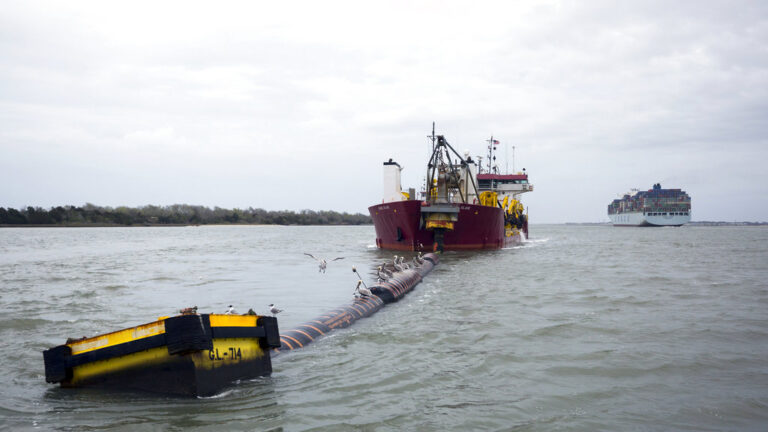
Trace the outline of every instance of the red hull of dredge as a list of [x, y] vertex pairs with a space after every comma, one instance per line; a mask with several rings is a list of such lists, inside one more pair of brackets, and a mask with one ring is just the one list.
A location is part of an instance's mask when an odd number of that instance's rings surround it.
[[[436, 246], [434, 231], [425, 229], [422, 219], [422, 201], [414, 200], [408, 200], [384, 203], [368, 207], [375, 227], [377, 247], [383, 249], [412, 251], [419, 250], [434, 250]], [[498, 249], [519, 243], [523, 240], [519, 233], [508, 237], [505, 236], [504, 212], [501, 208], [462, 203], [453, 205], [459, 209], [458, 217], [453, 230], [444, 231], [443, 250], [467, 250]]]

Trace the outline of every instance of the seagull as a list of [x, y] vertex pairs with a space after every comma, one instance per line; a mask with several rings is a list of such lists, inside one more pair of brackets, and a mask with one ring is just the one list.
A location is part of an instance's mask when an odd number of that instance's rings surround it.
[[269, 307], [271, 309], [269, 309], [273, 316], [283, 311], [282, 309], [278, 309], [274, 304], [270, 304]]
[[234, 308], [233, 309], [233, 305], [229, 305], [228, 310], [224, 313], [228, 315], [232, 314], [236, 314], [236, 312]]
[[361, 284], [363, 284], [363, 280], [358, 280], [357, 286], [356, 287], [355, 292], [358, 293], [363, 297], [369, 297], [373, 295], [371, 291], [366, 287], [365, 286], [361, 287]]
[[[325, 273], [326, 268], [327, 266], [327, 262], [326, 260], [322, 258], [318, 258], [308, 253], [304, 253], [304, 254], [309, 256], [318, 261], [319, 265], [319, 272]], [[334, 261], [344, 259], [344, 257], [338, 257], [331, 260]]]

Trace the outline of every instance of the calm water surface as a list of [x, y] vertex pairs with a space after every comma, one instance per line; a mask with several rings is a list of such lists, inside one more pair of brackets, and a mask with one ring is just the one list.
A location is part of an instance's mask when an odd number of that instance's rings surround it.
[[[269, 226], [160, 228], [0, 229], [0, 353], [5, 361], [0, 371], [0, 430], [329, 430], [424, 431], [465, 430], [566, 431], [627, 430], [766, 431], [768, 422], [768, 229], [751, 227], [692, 227], [649, 229], [534, 225], [531, 240], [521, 247], [492, 252], [443, 254], [441, 264], [407, 297], [347, 329], [337, 331], [302, 350], [276, 357], [273, 376], [241, 383], [213, 398], [191, 399], [102, 390], [64, 389], [45, 383], [41, 351], [72, 337], [89, 336], [147, 322], [194, 304], [203, 312], [224, 312], [230, 303], [243, 313], [250, 307], [265, 314], [269, 302], [281, 306], [280, 325], [285, 330], [351, 300], [356, 280], [351, 265], [365, 273], [393, 254], [375, 250], [373, 227], [277, 227]], [[326, 275], [303, 252], [344, 260], [329, 263]]]

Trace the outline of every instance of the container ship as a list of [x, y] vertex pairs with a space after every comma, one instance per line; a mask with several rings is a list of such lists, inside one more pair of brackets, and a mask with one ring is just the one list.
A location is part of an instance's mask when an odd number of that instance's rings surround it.
[[401, 186], [401, 166], [391, 159], [383, 163], [383, 197], [381, 203], [368, 207], [375, 227], [377, 247], [381, 249], [411, 251], [430, 251], [498, 249], [521, 243], [528, 235], [528, 217], [527, 212], [520, 200], [520, 195], [533, 190], [533, 185], [529, 183], [525, 169], [514, 174], [501, 174], [494, 154], [499, 142], [492, 137], [488, 142], [487, 167], [482, 166], [482, 156], [476, 162], [466, 152], [462, 157], [442, 135], [434, 135], [434, 124], [431, 139], [432, 152], [426, 167], [425, 181], [418, 197], [414, 188], [404, 190]]
[[690, 221], [691, 215], [691, 198], [686, 192], [679, 189], [664, 189], [658, 183], [653, 185], [652, 189], [645, 191], [632, 190], [619, 199], [615, 199], [608, 207], [608, 215], [614, 226], [681, 226]]

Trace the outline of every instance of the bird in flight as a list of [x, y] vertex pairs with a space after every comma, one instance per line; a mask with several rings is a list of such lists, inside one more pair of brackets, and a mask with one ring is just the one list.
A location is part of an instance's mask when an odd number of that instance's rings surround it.
[[[308, 253], [303, 253], [306, 255], [311, 257], [316, 260], [319, 264], [319, 272], [325, 273], [327, 265], [327, 260], [323, 258], [318, 258]], [[334, 261], [344, 259], [344, 257], [338, 257], [331, 260]]]

